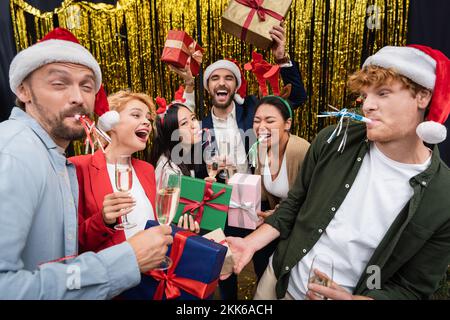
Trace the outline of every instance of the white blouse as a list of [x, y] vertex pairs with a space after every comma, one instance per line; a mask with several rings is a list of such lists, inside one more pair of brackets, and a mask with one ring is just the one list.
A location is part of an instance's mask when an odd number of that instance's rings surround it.
[[268, 157], [266, 157], [264, 165], [263, 172], [264, 177], [263, 178], [264, 186], [268, 193], [281, 199], [282, 200], [286, 199], [289, 191], [289, 184], [287, 172], [286, 159], [286, 154], [285, 152], [282, 162], [280, 170], [274, 181], [272, 178], [268, 162]]
[[[131, 195], [135, 198], [136, 202], [136, 206], [131, 212], [127, 214], [128, 221], [131, 223], [135, 223], [138, 225], [136, 227], [124, 230], [126, 239], [128, 239], [138, 232], [145, 229], [145, 226], [148, 220], [155, 220], [155, 216], [153, 207], [144, 190], [133, 168], [132, 173], [132, 187], [130, 191]], [[107, 163], [107, 167], [108, 173], [114, 192], [118, 192], [115, 183], [115, 165]]]

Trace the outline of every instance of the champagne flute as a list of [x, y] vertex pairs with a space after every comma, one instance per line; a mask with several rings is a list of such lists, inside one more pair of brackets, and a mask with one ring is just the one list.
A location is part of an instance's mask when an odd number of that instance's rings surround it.
[[[131, 190], [132, 186], [132, 172], [131, 155], [120, 155], [117, 159], [115, 163], [115, 181], [116, 189], [121, 192], [127, 192]], [[117, 230], [121, 230], [133, 228], [138, 224], [132, 223], [128, 221], [127, 215], [124, 215], [120, 218], [122, 219], [122, 223], [116, 225], [113, 227]]]
[[228, 176], [227, 167], [230, 155], [230, 142], [227, 137], [223, 136], [218, 142], [219, 150], [219, 155], [220, 159], [225, 165], [225, 169], [220, 172], [219, 177], [225, 180], [229, 177]]
[[219, 156], [217, 150], [213, 148], [206, 148], [205, 151], [205, 162], [207, 166], [208, 176], [211, 178], [215, 178], [216, 175], [219, 167]]
[[[308, 283], [312, 283], [328, 287], [330, 287], [332, 283], [333, 279], [333, 275], [334, 269], [333, 262], [332, 258], [328, 255], [324, 254], [317, 254], [313, 259], [309, 273]], [[316, 293], [320, 297], [323, 299], [327, 299], [325, 297]]]
[[229, 151], [226, 158], [226, 170], [227, 176], [226, 183], [228, 183], [228, 180], [232, 178], [234, 174], [239, 173], [238, 169], [239, 161], [240, 160], [238, 156], [238, 146], [241, 138], [237, 134], [237, 135], [229, 137], [229, 141], [230, 145], [229, 147]]
[[[181, 174], [179, 173], [168, 172], [163, 170], [159, 179], [157, 183], [156, 204], [156, 213], [157, 219], [160, 224], [170, 225], [176, 213], [180, 196], [181, 178]], [[165, 256], [163, 261], [160, 265], [156, 270], [167, 270], [172, 265], [172, 261], [169, 256]]]

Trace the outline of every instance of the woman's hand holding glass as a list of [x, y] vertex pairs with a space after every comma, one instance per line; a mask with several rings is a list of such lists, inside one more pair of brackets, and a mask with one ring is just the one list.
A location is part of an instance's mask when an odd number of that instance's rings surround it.
[[103, 220], [106, 225], [113, 225], [117, 223], [117, 219], [131, 212], [135, 208], [136, 204], [136, 200], [127, 192], [115, 192], [105, 196], [104, 198], [102, 212]]

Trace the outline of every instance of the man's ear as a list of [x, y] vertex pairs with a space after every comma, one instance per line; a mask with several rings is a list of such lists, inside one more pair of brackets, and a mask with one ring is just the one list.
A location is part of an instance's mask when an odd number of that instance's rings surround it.
[[418, 103], [418, 107], [423, 110], [425, 110], [431, 101], [432, 95], [431, 91], [427, 90], [422, 90], [417, 93], [416, 98]]
[[24, 82], [22, 82], [17, 89], [16, 94], [17, 98], [25, 104], [31, 102], [31, 92], [29, 86], [29, 85]]

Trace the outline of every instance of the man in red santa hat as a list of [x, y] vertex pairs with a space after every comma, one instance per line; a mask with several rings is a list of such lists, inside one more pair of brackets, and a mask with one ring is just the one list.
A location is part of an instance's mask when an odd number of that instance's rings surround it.
[[18, 53], [10, 65], [10, 87], [18, 99], [18, 107], [13, 108], [10, 119], [0, 124], [0, 219], [0, 299], [108, 299], [140, 283], [140, 274], [158, 266], [162, 261], [172, 239], [170, 226], [162, 226], [143, 231], [119, 245], [113, 246], [97, 253], [88, 252], [77, 256], [77, 219], [78, 185], [74, 166], [66, 160], [65, 151], [71, 140], [82, 138], [84, 130], [76, 115], [88, 115], [93, 112], [97, 94], [101, 87], [102, 77], [100, 67], [95, 59], [68, 30], [57, 28], [36, 44]]
[[[450, 61], [443, 53], [428, 47], [415, 45], [406, 47], [385, 47], [366, 60], [362, 69], [349, 78], [349, 88], [363, 97], [362, 109], [367, 123], [349, 124], [344, 152], [337, 152], [342, 138], [329, 139], [336, 126], [328, 127], [321, 131], [311, 146], [295, 184], [287, 198], [273, 215], [266, 219], [264, 224], [246, 238], [226, 238], [236, 259], [235, 272], [240, 272], [257, 250], [279, 236], [280, 242], [258, 286], [255, 299], [427, 299], [434, 293], [446, 272], [450, 258], [450, 171], [440, 158], [436, 144], [447, 138], [444, 123], [450, 113]], [[328, 256], [327, 265], [335, 268], [311, 267], [315, 257]]]

